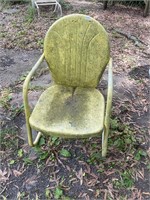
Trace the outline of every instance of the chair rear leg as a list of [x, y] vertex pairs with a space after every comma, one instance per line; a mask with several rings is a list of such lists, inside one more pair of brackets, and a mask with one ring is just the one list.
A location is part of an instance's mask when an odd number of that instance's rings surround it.
[[39, 18], [40, 16], [40, 12], [39, 7], [37, 3], [35, 3], [37, 9], [38, 15]]
[[109, 127], [108, 124], [105, 128], [104, 126], [104, 130], [102, 134], [102, 157], [106, 157], [107, 152], [108, 140], [109, 131]]

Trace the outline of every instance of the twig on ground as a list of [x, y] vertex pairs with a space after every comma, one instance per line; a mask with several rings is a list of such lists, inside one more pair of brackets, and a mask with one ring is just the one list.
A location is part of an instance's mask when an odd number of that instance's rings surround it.
[[147, 46], [147, 44], [146, 44], [141, 40], [137, 37], [133, 35], [129, 34], [126, 33], [122, 31], [117, 29], [112, 29], [119, 34], [120, 34], [124, 36], [128, 39], [133, 41], [136, 46], [140, 47], [142, 45], [138, 44], [140, 43], [144, 45]]

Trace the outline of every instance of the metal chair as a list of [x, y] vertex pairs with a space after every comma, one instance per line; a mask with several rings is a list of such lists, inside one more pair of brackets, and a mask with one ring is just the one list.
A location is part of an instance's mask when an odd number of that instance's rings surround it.
[[54, 4], [54, 11], [52, 12], [56, 12], [58, 10], [60, 12], [60, 16], [62, 16], [62, 9], [60, 3], [59, 4], [58, 0], [32, 0], [32, 7], [35, 7], [36, 6], [38, 14], [39, 18], [40, 17], [40, 13], [39, 6], [53, 6]]
[[[28, 136], [28, 141], [30, 146], [35, 146], [38, 142], [42, 134], [67, 138], [83, 138], [102, 135], [102, 156], [106, 156], [107, 148], [107, 143], [109, 131], [109, 125], [112, 101], [112, 91], [113, 87], [112, 78], [112, 60], [110, 57], [109, 42], [107, 33], [103, 27], [99, 22], [88, 16], [79, 14], [74, 14], [63, 17], [58, 20], [49, 28], [44, 41], [44, 52], [27, 76], [23, 86], [23, 95], [26, 121]], [[30, 80], [44, 59], [46, 60], [53, 78], [54, 84], [44, 91], [40, 97], [34, 109], [31, 113], [28, 101], [28, 89]], [[104, 98], [101, 92], [96, 88], [107, 65], [108, 65], [108, 89], [106, 107]], [[39, 131], [39, 132], [34, 142], [32, 138], [32, 129]]]

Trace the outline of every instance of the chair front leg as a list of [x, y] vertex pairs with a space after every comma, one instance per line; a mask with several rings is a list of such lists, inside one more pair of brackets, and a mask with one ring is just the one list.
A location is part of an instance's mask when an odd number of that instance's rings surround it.
[[27, 128], [28, 142], [30, 146], [33, 146], [37, 144], [40, 138], [41, 134], [40, 131], [38, 134], [34, 142], [33, 143], [32, 130], [29, 122], [30, 114], [31, 116], [30, 107], [28, 101], [28, 93], [29, 83], [31, 79], [35, 72], [38, 68], [42, 62], [44, 58], [44, 54], [42, 54], [42, 55], [32, 69], [29, 73], [24, 82], [23, 87], [23, 99], [25, 112], [26, 126]]
[[109, 131], [110, 123], [110, 119], [111, 111], [112, 103], [113, 87], [113, 80], [112, 75], [113, 77], [112, 68], [112, 60], [111, 58], [109, 62], [108, 77], [108, 87], [107, 98], [106, 111], [104, 123], [104, 130], [102, 136], [102, 157], [105, 157], [107, 153], [108, 139]]

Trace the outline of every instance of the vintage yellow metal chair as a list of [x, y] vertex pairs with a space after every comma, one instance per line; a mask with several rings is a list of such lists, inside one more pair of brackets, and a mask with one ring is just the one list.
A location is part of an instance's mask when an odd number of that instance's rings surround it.
[[[23, 93], [25, 113], [28, 136], [28, 141], [30, 146], [33, 146], [37, 144], [42, 134], [46, 134], [50, 136], [55, 136], [67, 138], [83, 138], [102, 135], [102, 156], [106, 156], [108, 135], [109, 131], [109, 123], [112, 101], [112, 62], [110, 55], [108, 36], [104, 28], [99, 22], [88, 16], [79, 14], [73, 14], [64, 17], [58, 20], [49, 28], [44, 41], [44, 52], [26, 78], [23, 87]], [[44, 91], [40, 97], [32, 113], [30, 111], [28, 100], [28, 89], [29, 83], [33, 75], [44, 59], [44, 57], [47, 62], [53, 78], [54, 84]], [[106, 107], [104, 98], [100, 91], [96, 88], [105, 69], [108, 63], [108, 90]], [[32, 138], [32, 129], [39, 131], [39, 132], [34, 142]]]

